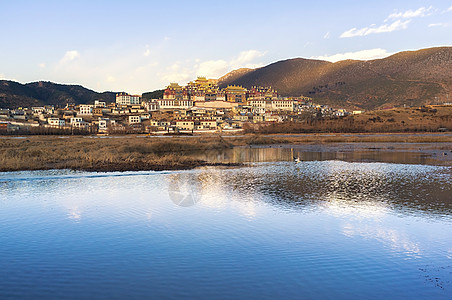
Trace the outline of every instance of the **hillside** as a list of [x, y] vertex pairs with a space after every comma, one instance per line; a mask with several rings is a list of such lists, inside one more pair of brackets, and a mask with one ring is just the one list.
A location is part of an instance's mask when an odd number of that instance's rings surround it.
[[365, 61], [349, 60], [333, 63], [325, 61], [298, 58], [280, 61], [267, 66], [246, 72], [240, 75], [229, 76], [225, 74], [219, 81], [221, 88], [231, 84], [240, 85], [248, 88], [255, 85], [275, 87], [284, 96], [297, 96], [302, 95], [311, 97], [318, 103], [330, 105], [334, 107], [357, 108], [369, 110], [388, 106], [429, 104], [436, 102], [452, 102], [446, 96], [452, 92], [452, 47], [439, 47], [413, 51], [402, 52], [383, 59]]
[[84, 103], [92, 103], [96, 100], [101, 100], [109, 102], [115, 102], [115, 93], [111, 92], [98, 93], [94, 91], [85, 88], [79, 85], [69, 85], [57, 84], [50, 82], [38, 82], [23, 84], [12, 81], [0, 80], [0, 108], [8, 108], [27, 107], [45, 105], [50, 105], [63, 106], [67, 103], [83, 104]]
[[[325, 104], [338, 108], [371, 110], [381, 108], [406, 105], [420, 105], [445, 102], [452, 102], [452, 47], [440, 47], [413, 51], [401, 52], [383, 59], [366, 61], [348, 60], [334, 63], [318, 60], [298, 58], [279, 61], [258, 69], [250, 69], [244, 68], [233, 71], [218, 79], [218, 84], [222, 87], [229, 85], [241, 85], [248, 88], [252, 86], [271, 86], [279, 91], [282, 96], [298, 96], [302, 95], [312, 97], [316, 103]], [[45, 105], [52, 105], [63, 106], [67, 103], [73, 103], [77, 104], [90, 103], [97, 99], [111, 102], [115, 102], [115, 93], [111, 92], [98, 93], [78, 85], [66, 85], [49, 82], [38, 82], [23, 84], [12, 81], [0, 80], [0, 108], [15, 108], [23, 106], [27, 107]], [[162, 96], [162, 89], [152, 92], [142, 94], [144, 98], [157, 98]]]

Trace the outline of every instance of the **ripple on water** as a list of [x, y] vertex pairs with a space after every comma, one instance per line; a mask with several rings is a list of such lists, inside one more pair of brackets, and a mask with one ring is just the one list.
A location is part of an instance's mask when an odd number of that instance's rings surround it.
[[48, 171], [0, 173], [0, 298], [44, 297], [71, 298], [89, 297], [96, 298], [114, 297], [195, 298], [298, 298], [400, 298], [447, 299], [452, 288], [450, 266], [452, 233], [450, 168], [444, 167], [374, 163], [351, 163], [336, 161], [311, 161], [298, 164], [290, 162], [257, 163], [247, 167], [230, 169], [210, 168], [188, 171], [156, 172], [94, 173], [63, 171]]

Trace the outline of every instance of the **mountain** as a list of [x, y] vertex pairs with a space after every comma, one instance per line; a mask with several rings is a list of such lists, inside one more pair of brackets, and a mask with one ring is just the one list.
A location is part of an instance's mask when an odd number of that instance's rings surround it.
[[150, 92], [146, 92], [142, 94], [142, 98], [147, 100], [156, 99], [162, 99], [164, 94], [164, 90], [162, 88], [161, 90], [157, 90]]
[[[258, 69], [240, 69], [233, 71], [218, 79], [218, 84], [222, 87], [229, 85], [241, 85], [248, 88], [255, 86], [270, 86], [278, 90], [282, 96], [298, 96], [302, 95], [312, 97], [315, 103], [325, 104], [338, 108], [348, 108], [368, 110], [392, 106], [409, 105], [419, 105], [443, 102], [452, 102], [452, 47], [438, 47], [413, 51], [400, 52], [384, 59], [366, 61], [352, 60], [347, 60], [334, 63], [318, 60], [298, 58], [279, 61]], [[97, 99], [109, 102], [115, 102], [115, 93], [111, 92], [99, 93], [85, 88], [79, 85], [67, 85], [41, 81], [25, 84], [12, 81], [0, 80], [0, 108], [11, 108], [47, 105], [63, 106], [67, 103], [92, 103]], [[162, 89], [142, 95], [151, 98], [161, 97]]]
[[0, 80], [0, 108], [7, 108], [28, 107], [46, 105], [64, 106], [67, 103], [73, 103], [77, 104], [92, 103], [96, 100], [101, 100], [109, 102], [115, 102], [115, 93], [111, 92], [106, 92], [100, 93], [90, 90], [79, 85], [70, 85], [58, 84], [50, 82], [43, 82], [43, 81], [24, 84], [12, 81]]
[[276, 62], [264, 67], [244, 72], [233, 71], [219, 79], [219, 84], [222, 88], [229, 85], [239, 85], [249, 88], [253, 86], [271, 86], [276, 89], [284, 96], [297, 96], [302, 95], [314, 98], [314, 102], [325, 104], [335, 107], [358, 108], [367, 110], [397, 105], [419, 105], [440, 102], [452, 102], [448, 95], [452, 92], [452, 47], [439, 47], [413, 51], [400, 52], [387, 58], [367, 61], [347, 60], [334, 63], [318, 60], [299, 58], [285, 60]]
[[217, 82], [222, 82], [233, 81], [249, 73], [250, 72], [254, 71], [254, 69], [246, 68], [239, 68], [241, 69], [234, 70], [219, 78]]

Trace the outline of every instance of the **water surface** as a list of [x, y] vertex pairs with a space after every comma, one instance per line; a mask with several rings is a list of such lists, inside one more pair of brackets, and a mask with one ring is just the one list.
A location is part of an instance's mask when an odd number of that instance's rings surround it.
[[375, 162], [350, 162], [335, 160], [312, 160], [296, 164], [291, 161], [256, 162], [240, 168], [209, 168], [187, 171], [154, 172], [94, 173], [64, 171], [41, 171], [0, 173], [0, 298], [146, 298], [263, 299], [285, 298], [292, 299], [450, 299], [452, 294], [452, 168], [445, 166]]

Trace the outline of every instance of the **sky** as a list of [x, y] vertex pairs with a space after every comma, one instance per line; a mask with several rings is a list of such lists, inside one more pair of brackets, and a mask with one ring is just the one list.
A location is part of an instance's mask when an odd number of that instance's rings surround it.
[[293, 1], [289, 0], [269, 1], [235, 1], [134, 1], [97, 0], [83, 1], [43, 1], [0, 0], [0, 78], [25, 83], [43, 80], [67, 84], [79, 84], [96, 91], [124, 91], [134, 94], [138, 94], [164, 88], [171, 82], [187, 83], [199, 76], [217, 78], [237, 68], [256, 68], [281, 60], [298, 57], [327, 60], [333, 62], [345, 59], [371, 59], [382, 58], [398, 52], [440, 46], [452, 46], [452, 0], [424, 1], [412, 0], [346, 1]]

